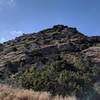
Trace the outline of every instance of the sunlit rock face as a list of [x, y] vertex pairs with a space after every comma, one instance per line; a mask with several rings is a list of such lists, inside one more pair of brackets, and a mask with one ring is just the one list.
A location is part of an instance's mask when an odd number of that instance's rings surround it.
[[91, 59], [91, 62], [96, 63], [100, 63], [100, 47], [98, 46], [94, 46], [92, 47], [91, 47], [83, 51], [83, 52], [87, 58]]

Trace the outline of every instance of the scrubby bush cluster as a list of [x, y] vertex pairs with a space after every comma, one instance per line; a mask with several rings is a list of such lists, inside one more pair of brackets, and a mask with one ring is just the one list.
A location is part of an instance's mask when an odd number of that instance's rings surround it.
[[89, 96], [90, 91], [93, 91], [94, 94], [94, 92], [92, 88], [93, 86], [93, 82], [95, 82], [95, 78], [99, 75], [99, 70], [97, 66], [88, 65], [89, 63], [90, 62], [85, 63], [80, 60], [78, 62], [76, 61], [74, 65], [70, 64], [68, 64], [65, 60], [61, 59], [60, 59], [53, 61], [48, 61], [48, 62], [44, 67], [40, 69], [35, 66], [35, 65], [31, 67], [30, 68], [15, 74], [11, 75], [10, 76], [10, 82], [11, 82], [18, 85], [28, 89], [32, 89], [36, 91], [48, 91], [52, 94], [55, 95], [59, 94], [60, 95], [66, 96], [64, 95], [70, 95], [75, 94], [75, 95], [80, 97], [88, 95]]

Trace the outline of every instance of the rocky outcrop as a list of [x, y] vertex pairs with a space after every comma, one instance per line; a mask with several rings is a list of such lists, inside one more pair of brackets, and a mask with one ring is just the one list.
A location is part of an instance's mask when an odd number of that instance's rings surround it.
[[34, 64], [40, 63], [43, 67], [44, 58], [46, 60], [51, 59], [51, 57], [62, 53], [66, 55], [67, 54], [73, 53], [74, 54], [78, 53], [80, 55], [81, 53], [88, 57], [91, 57], [92, 61], [99, 62], [100, 62], [100, 47], [96, 47], [97, 44], [100, 44], [100, 37], [90, 37], [86, 36], [79, 32], [78, 31], [76, 28], [74, 28], [62, 25], [56, 25], [52, 28], [46, 29], [37, 33], [27, 34], [23, 34], [23, 36], [17, 37], [13, 40], [8, 41], [2, 44], [0, 44], [0, 69], [1, 69], [8, 63], [6, 62], [11, 62], [15, 67], [15, 64], [18, 68], [22, 66], [24, 67], [27, 66], [31, 66]]
[[99, 63], [100, 65], [100, 47], [96, 46], [92, 46], [94, 47], [91, 47], [87, 49], [82, 51], [82, 52], [85, 56], [86, 57], [91, 60], [91, 62], [95, 63]]

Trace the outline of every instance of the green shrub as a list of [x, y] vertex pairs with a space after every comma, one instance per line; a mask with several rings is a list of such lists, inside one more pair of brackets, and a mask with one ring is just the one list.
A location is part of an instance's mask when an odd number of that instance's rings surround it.
[[11, 76], [11, 80], [16, 81], [16, 83], [21, 85], [22, 87], [30, 89], [30, 88], [36, 91], [48, 91], [52, 93], [54, 95], [58, 94], [63, 95], [70, 94], [70, 95], [74, 93], [78, 95], [85, 93], [88, 91], [89, 91], [90, 87], [92, 87], [92, 85], [91, 83], [93, 79], [97, 74], [97, 70], [95, 70], [93, 69], [97, 67], [88, 67], [89, 69], [89, 71], [86, 71], [87, 67], [82, 68], [78, 69], [80, 67], [73, 66], [69, 64], [65, 61], [61, 59], [53, 61], [51, 61], [46, 64], [42, 69], [38, 69], [38, 68], [34, 66], [29, 69], [28, 69], [24, 71]]
[[90, 45], [84, 44], [80, 46], [80, 50], [84, 50], [90, 47], [88, 46]]

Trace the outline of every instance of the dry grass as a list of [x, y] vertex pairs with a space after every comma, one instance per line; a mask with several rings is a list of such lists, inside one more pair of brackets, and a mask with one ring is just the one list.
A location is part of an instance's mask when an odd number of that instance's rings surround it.
[[50, 93], [44, 92], [35, 92], [31, 90], [19, 89], [15, 89], [9, 86], [5, 85], [0, 85], [0, 100], [76, 100], [76, 99], [73, 95], [73, 97], [68, 96], [70, 97], [66, 97], [64, 98], [61, 96], [51, 97]]

